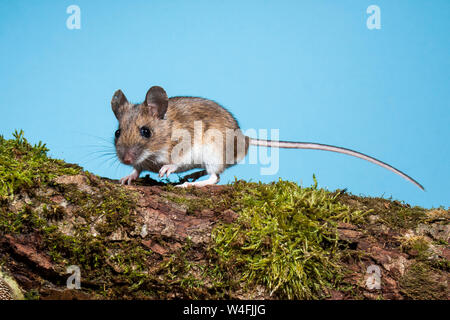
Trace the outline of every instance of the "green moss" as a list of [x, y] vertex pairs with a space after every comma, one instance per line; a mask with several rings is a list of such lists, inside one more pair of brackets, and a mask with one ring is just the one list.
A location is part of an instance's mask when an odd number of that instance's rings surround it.
[[[208, 251], [210, 260], [202, 276], [209, 281], [210, 291], [214, 291], [214, 297], [234, 296], [237, 290], [244, 294], [258, 284], [266, 287], [275, 296], [283, 298], [317, 298], [325, 296], [326, 288], [342, 285], [345, 290], [346, 284], [340, 281], [346, 270], [340, 262], [343, 251], [339, 248], [336, 227], [338, 222], [364, 223], [366, 214], [371, 210], [352, 210], [346, 205], [340, 204], [336, 199], [338, 194], [317, 188], [317, 183], [310, 188], [302, 188], [294, 183], [281, 180], [277, 183], [267, 184], [238, 181], [218, 192], [206, 192], [200, 189], [180, 189], [166, 186], [167, 198], [186, 207], [188, 213], [195, 214], [205, 209], [213, 209], [216, 213], [230, 208], [238, 214], [239, 218], [235, 223], [217, 225], [212, 234], [213, 242]], [[179, 263], [175, 278], [183, 279], [183, 260], [178, 259]]]
[[425, 209], [417, 206], [414, 207], [402, 206], [395, 210], [384, 212], [381, 216], [384, 223], [395, 229], [409, 229], [417, 227], [419, 223], [424, 222], [427, 217]]
[[[127, 193], [119, 186], [110, 183], [106, 183], [101, 189], [100, 195], [90, 195], [71, 186], [62, 186], [66, 199], [76, 205], [77, 209], [75, 215], [83, 218], [85, 222], [76, 224], [75, 233], [72, 237], [65, 235], [52, 226], [43, 229], [45, 236], [44, 238], [50, 250], [50, 254], [55, 261], [68, 265], [75, 264], [81, 267], [86, 276], [98, 283], [105, 283], [104, 295], [113, 297], [118, 293], [111, 289], [108, 280], [113, 274], [122, 282], [130, 287], [130, 292], [137, 290], [147, 277], [147, 258], [152, 252], [142, 246], [139, 241], [113, 242], [106, 240], [115, 232], [120, 230], [125, 234], [135, 229], [135, 223], [133, 195]], [[90, 226], [95, 226], [95, 234]]]
[[[84, 218], [88, 222], [84, 225], [88, 226], [94, 223], [101, 217], [103, 222], [96, 224], [96, 230], [103, 236], [107, 236], [120, 228], [134, 229], [134, 219], [132, 212], [135, 207], [136, 196], [131, 192], [128, 192], [120, 186], [106, 181], [101, 184], [96, 186], [100, 188], [100, 191], [93, 194], [79, 190], [76, 185], [72, 185], [68, 184], [55, 186], [64, 196], [69, 203], [73, 203], [77, 207], [76, 216]], [[92, 178], [88, 174], [87, 179]]]
[[446, 279], [438, 279], [439, 274], [426, 263], [422, 262], [418, 262], [409, 267], [406, 273], [400, 281], [400, 286], [404, 294], [410, 299], [418, 299], [422, 300], [435, 299], [448, 299], [448, 286], [446, 283]]
[[310, 188], [302, 188], [293, 182], [281, 181], [275, 183], [267, 184], [238, 181], [231, 186], [233, 193], [230, 198], [235, 200], [232, 206], [240, 214], [236, 223], [219, 225], [212, 234], [215, 244], [213, 248], [221, 263], [228, 273], [242, 275], [241, 280], [248, 284], [257, 283], [267, 286], [270, 292], [284, 298], [296, 298], [307, 299], [323, 297], [325, 287], [331, 287], [340, 280], [343, 270], [339, 262], [338, 241], [336, 227], [337, 221], [350, 222], [361, 221], [364, 213], [360, 211], [351, 211], [348, 206], [340, 204], [330, 192], [317, 188], [317, 184]]
[[173, 288], [178, 287], [179, 291], [183, 291], [186, 297], [190, 299], [197, 299], [204, 296], [204, 279], [200, 278], [198, 275], [193, 273], [193, 270], [202, 268], [202, 266], [197, 263], [189, 261], [186, 257], [186, 251], [184, 250], [175, 254], [166, 261], [161, 264], [157, 272], [158, 275], [165, 279], [166, 283]]
[[24, 294], [24, 299], [27, 300], [39, 300], [40, 296], [39, 292], [36, 289], [32, 289]]
[[194, 214], [200, 212], [204, 209], [216, 209], [220, 207], [223, 203], [226, 195], [222, 193], [220, 197], [211, 197], [203, 192], [205, 191], [194, 188], [185, 189], [183, 188], [178, 188], [171, 185], [167, 185], [163, 188], [169, 193], [165, 197], [169, 200], [178, 204], [186, 208], [186, 214]]
[[372, 214], [380, 218], [378, 221], [395, 230], [399, 231], [402, 229], [411, 229], [416, 227], [421, 223], [428, 221], [427, 210], [417, 206], [412, 207], [409, 205], [396, 200], [392, 201], [392, 200], [376, 197], [362, 197], [349, 194], [345, 192], [337, 193], [337, 200], [342, 203], [347, 205], [354, 210], [366, 210], [371, 209]]
[[427, 260], [431, 254], [429, 250], [430, 246], [430, 242], [426, 238], [422, 236], [412, 236], [408, 237], [404, 237], [400, 238], [401, 243], [400, 247], [403, 251], [407, 253], [412, 254], [418, 258], [416, 259], [423, 260]]
[[51, 159], [47, 155], [48, 150], [45, 145], [40, 142], [32, 147], [24, 137], [23, 131], [13, 133], [14, 139], [7, 140], [0, 134], [0, 199], [4, 199], [19, 192], [23, 189], [33, 187], [33, 186], [47, 183], [57, 176], [64, 174], [75, 174], [81, 171], [79, 167], [74, 165], [70, 165], [60, 160]]
[[0, 231], [16, 234], [21, 232], [21, 234], [30, 232], [36, 229], [42, 228], [46, 223], [46, 221], [42, 219], [30, 205], [25, 205], [23, 209], [18, 212], [10, 212], [4, 208], [0, 208]]

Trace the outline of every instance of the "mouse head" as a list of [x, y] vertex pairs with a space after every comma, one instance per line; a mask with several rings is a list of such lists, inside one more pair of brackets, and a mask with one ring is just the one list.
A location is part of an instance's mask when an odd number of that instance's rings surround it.
[[119, 127], [115, 134], [115, 144], [117, 156], [122, 163], [136, 167], [147, 161], [151, 161], [163, 156], [168, 142], [170, 139], [169, 121], [165, 119], [169, 99], [164, 89], [157, 86], [149, 88], [144, 102], [140, 104], [130, 104], [121, 90], [117, 90], [114, 94], [111, 103], [112, 109], [119, 122]]

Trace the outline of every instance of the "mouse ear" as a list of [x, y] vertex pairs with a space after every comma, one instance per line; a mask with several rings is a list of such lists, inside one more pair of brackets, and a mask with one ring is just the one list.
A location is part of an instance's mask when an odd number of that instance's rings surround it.
[[120, 120], [121, 117], [124, 111], [124, 107], [128, 102], [127, 98], [125, 96], [121, 90], [119, 88], [114, 94], [111, 101], [111, 106], [114, 113], [117, 119]]
[[149, 107], [149, 110], [152, 116], [156, 117], [160, 119], [163, 119], [167, 110], [168, 106], [168, 97], [165, 91], [162, 87], [157, 86], [153, 86], [147, 92], [145, 101], [145, 105]]

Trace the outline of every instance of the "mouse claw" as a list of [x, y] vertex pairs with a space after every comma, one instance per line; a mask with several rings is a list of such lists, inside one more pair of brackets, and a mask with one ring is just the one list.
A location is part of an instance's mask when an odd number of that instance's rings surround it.
[[168, 178], [171, 173], [175, 172], [178, 167], [176, 167], [178, 166], [173, 164], [170, 164], [162, 166], [159, 172], [159, 177], [163, 178], [165, 174], [167, 178]]
[[120, 184], [123, 185], [131, 185], [132, 179], [128, 176], [125, 177], [120, 179]]
[[131, 185], [132, 181], [134, 181], [138, 178], [140, 173], [136, 170], [132, 170], [134, 171], [129, 175], [124, 177], [119, 180], [121, 185]]
[[132, 180], [129, 176], [127, 176], [120, 179], [120, 184], [123, 185], [130, 185]]

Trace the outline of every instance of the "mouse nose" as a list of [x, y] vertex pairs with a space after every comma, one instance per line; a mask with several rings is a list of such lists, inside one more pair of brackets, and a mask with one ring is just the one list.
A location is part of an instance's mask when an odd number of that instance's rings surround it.
[[134, 162], [133, 155], [132, 157], [131, 153], [127, 152], [129, 153], [126, 153], [123, 159], [124, 164], [130, 165], [131, 164]]

